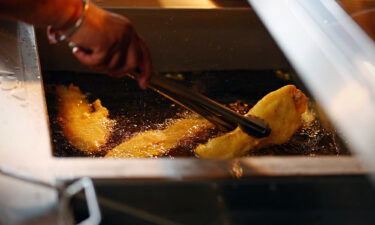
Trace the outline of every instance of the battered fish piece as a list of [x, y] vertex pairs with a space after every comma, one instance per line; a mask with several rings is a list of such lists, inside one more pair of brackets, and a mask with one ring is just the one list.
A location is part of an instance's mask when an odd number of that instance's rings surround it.
[[62, 128], [64, 135], [71, 145], [80, 150], [87, 153], [94, 153], [100, 151], [102, 146], [106, 143], [116, 122], [108, 118], [109, 114], [108, 110], [101, 105], [101, 101], [98, 99], [91, 104], [87, 100], [85, 95], [81, 93], [80, 89], [73, 85], [67, 87], [63, 86], [57, 86], [56, 91], [58, 98], [58, 120]]
[[188, 138], [194, 136], [197, 132], [214, 127], [214, 125], [209, 122], [201, 117], [194, 116], [190, 118], [179, 119], [169, 127], [163, 130], [150, 130], [139, 134], [117, 146], [113, 149], [108, 152], [105, 157], [124, 158], [142, 158], [159, 156], [164, 154], [170, 150], [178, 145], [180, 141]]
[[195, 150], [196, 155], [202, 158], [207, 158], [226, 159], [241, 156], [252, 150], [263, 148], [268, 146], [286, 143], [299, 128], [302, 124], [301, 115], [306, 111], [308, 98], [304, 94], [293, 85], [288, 85], [270, 93], [263, 98], [249, 111], [247, 115], [254, 115], [267, 121], [272, 131], [270, 136], [260, 139], [254, 138], [243, 132], [240, 128], [236, 128], [235, 130], [210, 140], [205, 144], [199, 145]]

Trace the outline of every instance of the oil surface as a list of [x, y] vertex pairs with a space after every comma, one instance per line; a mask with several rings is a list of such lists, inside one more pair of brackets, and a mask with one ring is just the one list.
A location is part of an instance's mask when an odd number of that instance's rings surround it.
[[[54, 149], [53, 155], [61, 157], [75, 157], [79, 156], [98, 157], [102, 156], [109, 150], [140, 132], [152, 129], [163, 129], [176, 119], [185, 117], [189, 114], [186, 110], [151, 90], [144, 91], [139, 89], [135, 81], [125, 78], [120, 80], [97, 74], [80, 73], [59, 71], [60, 72], [44, 72], [44, 79], [48, 110]], [[101, 152], [94, 155], [86, 155], [70, 145], [62, 134], [61, 128], [56, 121], [56, 100], [53, 91], [55, 85], [68, 85], [72, 83], [79, 87], [83, 93], [87, 93], [89, 101], [93, 101], [97, 98], [101, 99], [102, 103], [110, 112], [110, 117], [117, 121], [116, 125], [108, 142], [103, 148]], [[259, 100], [266, 94], [292, 82], [283, 79], [273, 71], [211, 71], [205, 72], [168, 73], [164, 75], [197, 91], [231, 108], [239, 113], [244, 114]], [[252, 151], [249, 155], [335, 155], [350, 154], [333, 130], [324, 129], [320, 121], [316, 120], [312, 123], [301, 128], [287, 144]], [[220, 131], [216, 129], [210, 129], [198, 133], [193, 137], [180, 141], [177, 147], [170, 150], [164, 157], [194, 157], [193, 149], [200, 143], [205, 143], [208, 139], [220, 135]]]

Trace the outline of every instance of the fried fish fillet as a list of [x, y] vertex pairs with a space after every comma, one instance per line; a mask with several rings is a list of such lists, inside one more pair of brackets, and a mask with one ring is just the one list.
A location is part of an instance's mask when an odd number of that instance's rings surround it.
[[179, 119], [174, 123], [170, 126], [163, 130], [150, 130], [139, 134], [117, 146], [113, 149], [108, 152], [105, 157], [124, 158], [142, 158], [158, 156], [162, 155], [178, 145], [180, 141], [196, 135], [197, 132], [214, 127], [211, 123], [200, 117], [194, 116], [190, 118]]
[[71, 85], [67, 87], [63, 86], [57, 86], [56, 91], [58, 99], [58, 120], [62, 128], [63, 133], [71, 145], [78, 149], [87, 153], [91, 153], [100, 151], [102, 146], [106, 143], [116, 122], [108, 118], [109, 114], [108, 110], [101, 105], [101, 101], [98, 99], [91, 104], [87, 100], [85, 95], [81, 93], [80, 89], [75, 86]]
[[223, 159], [241, 156], [253, 149], [257, 149], [273, 145], [283, 144], [289, 140], [292, 136], [300, 127], [302, 122], [301, 115], [306, 111], [308, 98], [304, 94], [293, 85], [288, 85], [270, 93], [264, 97], [249, 111], [247, 115], [254, 115], [267, 121], [272, 131], [270, 136], [260, 139], [252, 137], [243, 132], [240, 128], [236, 128], [235, 130], [210, 140], [205, 144], [199, 145], [195, 150], [196, 155], [202, 158], [210, 158]]

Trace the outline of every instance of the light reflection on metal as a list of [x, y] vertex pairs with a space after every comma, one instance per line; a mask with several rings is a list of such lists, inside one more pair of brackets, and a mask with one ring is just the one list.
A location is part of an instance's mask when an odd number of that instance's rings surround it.
[[[187, 8], [203, 8], [207, 9], [211, 8], [215, 8], [218, 6], [211, 0], [193, 0], [185, 1], [177, 0], [179, 1], [163, 0], [158, 0], [160, 7], [169, 8], [167, 7], [174, 8], [178, 8], [182, 7]], [[173, 7], [170, 6], [173, 5]]]
[[368, 61], [362, 61], [360, 67], [361, 68], [362, 68], [363, 75], [365, 78], [368, 83], [372, 84], [370, 85], [375, 87], [375, 68], [374, 64]]
[[6, 70], [0, 69], [0, 75], [13, 75], [16, 73]]
[[90, 178], [85, 177], [78, 180], [69, 185], [65, 186], [62, 184], [58, 185], [41, 180], [27, 174], [5, 168], [0, 168], [0, 174], [35, 185], [41, 187], [52, 189], [59, 193], [60, 199], [59, 215], [58, 224], [61, 225], [67, 225], [71, 224], [68, 218], [70, 211], [70, 202], [73, 197], [77, 195], [83, 190], [85, 198], [86, 199], [89, 215], [88, 217], [77, 225], [96, 225], [100, 223], [101, 219], [101, 215], [93, 183]]
[[346, 119], [347, 114], [356, 115], [359, 109], [365, 114], [367, 109], [367, 104], [371, 99], [369, 94], [364, 87], [356, 83], [352, 83], [344, 87], [334, 96], [332, 96], [332, 102], [331, 111], [333, 112], [337, 119], [341, 120], [342, 119]]
[[233, 160], [231, 163], [231, 173], [235, 178], [239, 178], [243, 177], [243, 170], [242, 166], [240, 162], [240, 160]]
[[148, 8], [152, 7], [157, 8], [176, 8], [183, 9], [181, 8], [188, 9], [206, 9], [225, 8], [229, 8], [248, 7], [246, 1], [230, 0], [223, 1], [221, 0], [155, 0], [151, 1], [129, 0], [124, 1], [114, 0], [91, 0], [96, 4], [102, 7], [111, 7], [109, 8], [118, 7], [125, 7]]
[[321, 105], [339, 130], [343, 133], [351, 148], [375, 169], [375, 141], [373, 137], [375, 133], [375, 44], [366, 34], [337, 3], [335, 0], [318, 0], [314, 1], [296, 0], [249, 0], [253, 7], [290, 61], [304, 83]]
[[70, 201], [73, 197], [83, 191], [85, 196], [86, 201], [89, 214], [88, 218], [87, 218], [76, 225], [95, 225], [100, 224], [101, 219], [101, 215], [96, 195], [93, 183], [90, 178], [85, 177], [76, 181], [68, 186], [60, 192], [60, 214], [59, 225], [66, 225], [64, 218], [68, 213]]

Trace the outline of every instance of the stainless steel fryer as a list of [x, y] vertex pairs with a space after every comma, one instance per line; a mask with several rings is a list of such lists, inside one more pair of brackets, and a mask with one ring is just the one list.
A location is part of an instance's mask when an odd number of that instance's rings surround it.
[[[227, 160], [204, 160], [191, 158], [175, 159], [114, 159], [92, 158], [59, 158], [53, 156], [47, 111], [42, 80], [43, 71], [87, 71], [74, 60], [66, 46], [49, 46], [44, 38], [44, 31], [35, 32], [34, 27], [19, 23], [1, 21], [0, 47], [1, 55], [0, 61], [1, 69], [10, 73], [0, 72], [1, 79], [0, 88], [1, 115], [0, 122], [0, 163], [1, 167], [27, 173], [45, 181], [67, 180], [83, 177], [90, 177], [96, 179], [137, 180], [172, 180], [181, 181], [209, 179], [233, 179], [255, 177], [329, 176], [340, 175], [366, 175], [370, 170], [364, 166], [356, 156], [326, 156], [312, 157], [300, 156], [286, 157], [268, 156], [246, 157]], [[252, 9], [247, 8], [225, 9], [137, 9], [117, 7], [110, 10], [129, 16], [151, 48], [156, 70], [163, 72], [212, 70], [269, 70], [290, 68], [288, 61], [283, 55]], [[33, 196], [38, 195], [38, 204], [33, 206], [38, 214], [56, 202], [57, 198], [54, 194], [44, 195], [44, 191], [30, 190]], [[2, 196], [12, 194], [14, 190], [5, 189], [0, 192]], [[316, 94], [315, 87], [307, 84], [307, 88], [312, 88]], [[22, 202], [22, 200], [15, 198], [14, 202]], [[0, 182], [7, 183], [3, 178]], [[300, 68], [297, 72], [303, 72]]]

